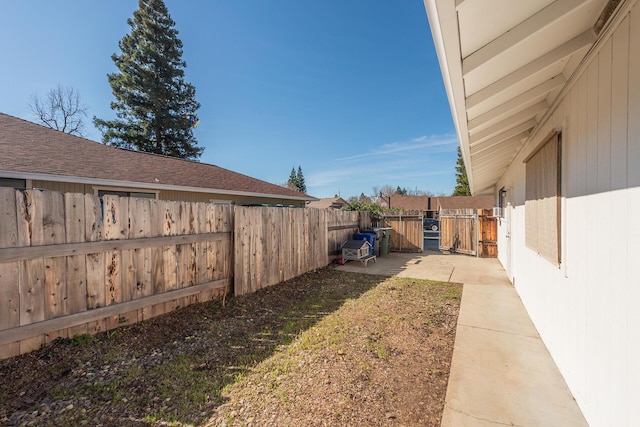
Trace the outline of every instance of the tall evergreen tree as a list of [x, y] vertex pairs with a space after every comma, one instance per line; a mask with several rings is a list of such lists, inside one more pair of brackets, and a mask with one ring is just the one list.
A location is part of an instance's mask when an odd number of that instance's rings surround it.
[[187, 116], [194, 117], [200, 105], [195, 99], [195, 88], [184, 80], [184, 69], [187, 63], [182, 60], [182, 43], [163, 0], [139, 0], [139, 8], [127, 22], [132, 30], [119, 41], [121, 55], [113, 54], [112, 59], [119, 71], [107, 75], [115, 100], [110, 104], [117, 116], [116, 120], [93, 119], [94, 123], [103, 133], [103, 142], [114, 146], [182, 158], [196, 159], [202, 154], [203, 148], [197, 146], [197, 141], [193, 134], [194, 121], [190, 121]]
[[470, 196], [471, 194], [468, 179], [464, 162], [462, 156], [460, 148], [458, 146], [458, 156], [456, 166], [456, 186], [452, 195], [455, 196]]
[[296, 177], [298, 191], [303, 192], [301, 193], [306, 193], [307, 189], [304, 177], [302, 171], [301, 167], [299, 165]]
[[297, 190], [298, 187], [297, 182], [297, 178], [296, 174], [295, 167], [292, 167], [292, 169], [289, 178], [287, 182], [287, 187], [293, 190]]

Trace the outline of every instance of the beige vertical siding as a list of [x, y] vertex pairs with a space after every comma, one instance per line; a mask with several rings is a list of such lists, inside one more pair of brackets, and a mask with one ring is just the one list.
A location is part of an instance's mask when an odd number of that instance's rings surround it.
[[[238, 205], [249, 204], [273, 204], [292, 205], [295, 207], [305, 207], [305, 201], [285, 199], [277, 199], [262, 197], [238, 196], [223, 194], [194, 192], [171, 190], [161, 190], [159, 194], [159, 199], [162, 200], [192, 202], [228, 201]], [[57, 182], [53, 181], [33, 180], [33, 188], [40, 188], [54, 191], [90, 194], [94, 194], [94, 185], [89, 184]], [[98, 186], [102, 189], [108, 189], [108, 186]], [[113, 187], [111, 188], [122, 190], [123, 187]], [[143, 191], [136, 188], [130, 190]]]

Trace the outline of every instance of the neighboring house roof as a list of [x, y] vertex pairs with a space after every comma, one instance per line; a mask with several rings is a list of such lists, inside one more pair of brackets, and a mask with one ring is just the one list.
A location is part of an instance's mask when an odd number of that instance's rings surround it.
[[333, 208], [334, 209], [340, 209], [348, 203], [343, 199], [339, 197], [335, 197], [333, 198], [322, 198], [314, 201], [308, 202], [306, 206], [310, 208], [325, 209]]
[[[428, 207], [431, 206], [435, 206], [434, 199], [436, 199], [435, 197], [425, 196], [410, 196], [392, 195], [390, 199], [391, 208], [401, 208], [407, 211], [420, 211], [435, 210], [435, 207]], [[386, 199], [383, 196], [382, 200]]]
[[489, 8], [484, 0], [425, 0], [429, 22], [461, 147], [472, 195], [494, 194], [496, 183], [522, 147], [535, 137], [540, 127], [552, 113], [575, 78], [575, 72], [587, 56], [610, 17], [616, 17], [626, 2], [602, 0], [567, 1], [531, 0], [524, 1], [502, 0], [492, 1]]
[[213, 193], [222, 194], [266, 197], [279, 199], [304, 200], [317, 200], [311, 196], [209, 164], [112, 147], [83, 138], [71, 135], [4, 114], [0, 112], [0, 176], [14, 178], [69, 182], [79, 182], [91, 184]]
[[492, 209], [494, 205], [494, 196], [452, 196], [450, 197], [438, 197], [438, 210], [441, 209]]
[[396, 195], [391, 197], [391, 208], [401, 208], [407, 211], [437, 211], [441, 209], [491, 209], [494, 205], [494, 200], [493, 196], [441, 196], [437, 197], [425, 196], [402, 196]]

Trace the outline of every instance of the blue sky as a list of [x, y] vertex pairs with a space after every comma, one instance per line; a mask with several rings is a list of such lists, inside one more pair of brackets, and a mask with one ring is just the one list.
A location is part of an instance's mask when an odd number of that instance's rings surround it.
[[[386, 185], [450, 194], [455, 186], [456, 137], [424, 7], [421, 0], [267, 0], [227, 0], [193, 1], [165, 0], [184, 45], [183, 58], [187, 63], [186, 80], [196, 87], [200, 122], [194, 133], [205, 150], [200, 160], [277, 184], [286, 182], [292, 167], [301, 165], [310, 195], [317, 197], [372, 195], [372, 187]], [[90, 117], [114, 118], [109, 105], [113, 97], [105, 75], [116, 70], [110, 55], [118, 52], [118, 42], [130, 29], [126, 22], [137, 7], [138, 1], [76, 0], [0, 0], [0, 46], [4, 60], [0, 70], [0, 112], [34, 121], [27, 103], [32, 94], [44, 95], [58, 84], [75, 87], [89, 110], [86, 137], [100, 142], [101, 134], [91, 123]]]

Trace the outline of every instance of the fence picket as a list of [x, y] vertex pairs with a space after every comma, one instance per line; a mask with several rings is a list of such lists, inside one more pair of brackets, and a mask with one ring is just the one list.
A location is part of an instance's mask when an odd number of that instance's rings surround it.
[[[150, 291], [151, 294], [159, 294], [165, 292], [164, 277], [163, 246], [156, 246], [151, 249], [151, 272], [152, 288]], [[164, 224], [165, 202], [158, 200], [151, 200], [150, 215], [150, 221], [151, 237], [159, 237], [164, 235]], [[165, 313], [165, 303], [156, 304], [151, 307], [151, 316], [158, 316]], [[146, 312], [144, 315], [146, 321]]]
[[[19, 272], [20, 296], [20, 326], [40, 321], [45, 320], [44, 307], [45, 302], [44, 295], [44, 259], [24, 261], [20, 263]], [[39, 190], [25, 190], [24, 192], [16, 191], [18, 241], [16, 247], [42, 245], [44, 240], [42, 221], [43, 216], [41, 200], [43, 196]], [[20, 341], [20, 352], [25, 353], [38, 348], [44, 344], [44, 334]]]
[[[135, 254], [136, 275], [132, 299], [139, 299], [153, 294], [152, 275], [152, 248], [139, 248], [134, 250]], [[132, 229], [133, 234], [131, 238], [148, 238], [152, 236], [151, 204], [152, 200], [143, 198], [135, 199], [137, 216], [131, 218], [132, 222], [135, 221], [136, 227]], [[152, 317], [152, 307], [146, 307], [138, 310], [138, 319], [141, 321]]]
[[[20, 309], [19, 274], [20, 262], [9, 262], [7, 263], [0, 263], [0, 330], [16, 327], [20, 325]], [[16, 203], [16, 195], [14, 189], [4, 188], [0, 188], [0, 248], [6, 248], [18, 246], [18, 231]], [[0, 359], [11, 357], [18, 355], [21, 349], [18, 342], [0, 345]]]
[[[66, 301], [67, 307], [66, 314], [72, 314], [82, 312], [87, 310], [87, 278], [86, 255], [74, 255], [66, 257], [66, 270], [67, 274], [66, 289]], [[82, 194], [72, 193], [65, 193], [64, 200], [65, 239], [66, 243], [80, 243], [85, 241], [85, 199]], [[87, 333], [87, 324], [69, 327], [68, 333], [69, 337]]]
[[[170, 291], [178, 288], [177, 256], [177, 245], [167, 245], [163, 247], [165, 291]], [[167, 201], [165, 204], [163, 231], [164, 236], [168, 236], [179, 235], [178, 230], [180, 225], [178, 217], [179, 211], [179, 202]], [[178, 308], [179, 304], [174, 300], [165, 303], [165, 312], [170, 312]]]
[[[105, 252], [88, 253], [85, 257], [86, 263], [87, 309], [89, 310], [104, 307], [106, 303], [105, 280]], [[90, 195], [88, 194], [84, 196], [85, 215], [85, 241], [92, 242], [102, 241], [104, 237], [104, 230], [103, 211], [100, 200], [96, 195]], [[106, 319], [98, 319], [88, 324], [88, 333], [94, 334], [106, 330]]]

